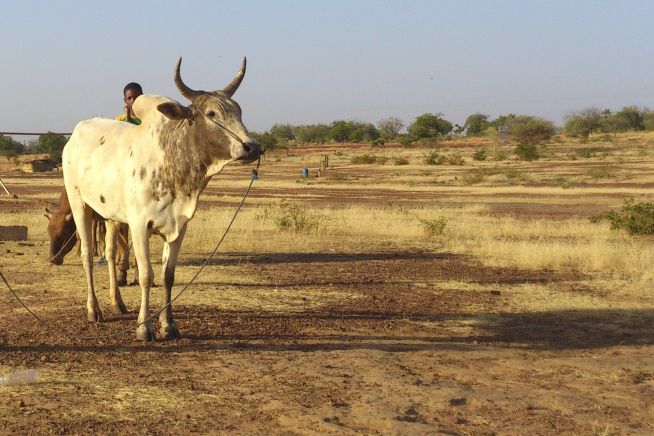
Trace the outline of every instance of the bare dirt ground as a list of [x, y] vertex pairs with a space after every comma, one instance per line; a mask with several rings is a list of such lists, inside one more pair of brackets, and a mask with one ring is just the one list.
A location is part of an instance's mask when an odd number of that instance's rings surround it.
[[[654, 309], [530, 310], [513, 299], [521, 285], [538, 284], [557, 287], [571, 294], [603, 292], [585, 287], [583, 273], [489, 267], [470, 256], [406, 247], [370, 250], [363, 245], [358, 252], [224, 253], [216, 256], [198, 282], [173, 308], [183, 339], [141, 344], [131, 334], [108, 340], [77, 341], [59, 335], [59, 328], [80, 336], [115, 332], [134, 325], [140, 291], [134, 286], [122, 289], [130, 314], [118, 316], [109, 313], [104, 268], [97, 269], [96, 281], [106, 321], [98, 325], [86, 323], [84, 278], [79, 259], [70, 256], [60, 268], [46, 264], [48, 247], [42, 234], [25, 243], [0, 241], [1, 271], [28, 304], [51, 324], [46, 328], [38, 325], [4, 289], [0, 295], [0, 364], [4, 369], [38, 368], [41, 377], [38, 383], [22, 386], [0, 386], [0, 427], [3, 433], [178, 434], [182, 433], [301, 434], [315, 433], [468, 434], [650, 434], [654, 432]], [[2, 212], [36, 211], [54, 202], [58, 189], [54, 175], [51, 196], [1, 203]], [[176, 282], [184, 284], [207, 254], [183, 249]], [[357, 192], [370, 201], [401, 202], [408, 196], [400, 191]], [[537, 200], [533, 203], [506, 204], [496, 213], [544, 213]], [[323, 201], [336, 205], [353, 201], [353, 192], [315, 192]], [[575, 209], [552, 205], [564, 214], [590, 215], [592, 199]], [[24, 198], [36, 176], [20, 176], [26, 182], [14, 191]], [[285, 193], [263, 188], [254, 195], [279, 196]], [[152, 300], [158, 301], [160, 288], [155, 287]]]

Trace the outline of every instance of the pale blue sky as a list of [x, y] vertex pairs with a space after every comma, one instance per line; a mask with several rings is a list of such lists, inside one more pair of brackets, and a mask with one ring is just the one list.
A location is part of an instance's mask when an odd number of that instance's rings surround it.
[[139, 81], [148, 93], [166, 95], [184, 102], [172, 83], [172, 70], [179, 55], [185, 57], [181, 73], [189, 86], [201, 89], [220, 89], [235, 75], [243, 55], [248, 56], [248, 73], [234, 98], [243, 106], [244, 122], [251, 130], [267, 130], [275, 123], [328, 123], [339, 118], [375, 122], [382, 118], [395, 115], [408, 123], [423, 112], [442, 112], [449, 121], [462, 123], [468, 115], [480, 111], [494, 117], [507, 112], [543, 116], [560, 124], [567, 112], [593, 106], [617, 109], [628, 104], [654, 107], [654, 1], [569, 0], [565, 1], [381, 1], [148, 1], [0, 1], [0, 131], [71, 131], [77, 122], [95, 115], [114, 116], [122, 111], [122, 88], [128, 81]]

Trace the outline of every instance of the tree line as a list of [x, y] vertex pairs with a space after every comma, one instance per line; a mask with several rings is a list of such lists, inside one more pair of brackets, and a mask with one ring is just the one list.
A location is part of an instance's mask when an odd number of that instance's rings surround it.
[[[477, 113], [468, 116], [463, 125], [454, 124], [446, 119], [442, 113], [423, 113], [407, 126], [399, 117], [390, 117], [379, 120], [376, 125], [371, 123], [351, 120], [336, 120], [329, 124], [309, 124], [305, 125], [275, 124], [269, 131], [252, 133], [267, 149], [304, 144], [317, 144], [350, 142], [355, 143], [369, 143], [380, 145], [388, 141], [398, 141], [407, 146], [415, 142], [455, 136], [482, 136], [497, 132], [500, 126], [505, 126], [510, 139], [520, 144], [532, 145], [550, 139], [558, 130], [553, 122], [543, 118], [527, 115], [505, 114], [492, 119], [487, 114]], [[571, 113], [566, 117], [562, 132], [574, 137], [588, 138], [589, 134], [645, 130], [654, 130], [654, 111], [634, 106], [627, 106], [616, 112], [606, 109], [590, 108]], [[61, 162], [61, 152], [68, 138], [63, 135], [48, 132], [26, 146], [10, 137], [0, 135], [0, 155], [12, 158], [25, 153], [48, 153], [55, 162]]]
[[269, 148], [307, 144], [341, 143], [345, 142], [382, 144], [387, 141], [398, 141], [406, 145], [416, 142], [454, 136], [482, 136], [497, 132], [500, 126], [505, 126], [511, 140], [524, 144], [535, 144], [550, 139], [558, 130], [573, 137], [587, 137], [593, 133], [614, 133], [627, 131], [654, 130], [654, 111], [633, 106], [627, 106], [616, 112], [606, 109], [589, 108], [567, 115], [563, 128], [558, 128], [549, 120], [539, 117], [527, 115], [507, 114], [491, 119], [489, 115], [478, 113], [468, 116], [463, 125], [455, 124], [447, 120], [442, 113], [425, 113], [419, 116], [407, 127], [399, 117], [390, 117], [379, 120], [375, 126], [371, 123], [349, 120], [338, 120], [328, 124], [314, 124], [304, 125], [276, 124], [268, 131], [254, 133], [258, 140]]
[[49, 154], [51, 159], [57, 163], [61, 163], [61, 156], [63, 148], [68, 140], [67, 136], [50, 132], [39, 136], [37, 140], [31, 142], [27, 145], [15, 140], [9, 136], [0, 135], [0, 156], [4, 156], [8, 158], [14, 158], [19, 155], [28, 154], [35, 154], [44, 153]]

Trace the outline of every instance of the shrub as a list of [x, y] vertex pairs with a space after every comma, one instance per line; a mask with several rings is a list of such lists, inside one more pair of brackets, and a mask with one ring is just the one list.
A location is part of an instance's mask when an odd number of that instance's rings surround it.
[[433, 151], [426, 155], [424, 160], [425, 164], [430, 165], [441, 165], [445, 163], [445, 159], [444, 157], [439, 155], [437, 151]]
[[379, 139], [376, 139], [371, 142], [372, 146], [379, 147], [380, 147], [384, 146], [385, 142], [385, 140], [381, 138], [377, 138]]
[[597, 153], [601, 151], [601, 149], [597, 147], [585, 147], [587, 148], [582, 148], [576, 151], [576, 155], [580, 158], [590, 158], [597, 157]]
[[384, 156], [379, 156], [372, 154], [365, 154], [351, 157], [350, 162], [352, 164], [383, 164], [389, 159]]
[[515, 153], [521, 160], [525, 161], [529, 161], [538, 160], [540, 156], [536, 147], [534, 144], [523, 143], [515, 147]]
[[487, 174], [483, 169], [476, 169], [471, 171], [470, 171], [463, 175], [462, 180], [462, 184], [469, 185], [481, 183], [486, 180]]
[[[319, 217], [314, 215], [310, 214], [305, 206], [301, 204], [283, 201], [272, 208], [276, 210], [277, 215], [274, 219], [277, 226], [281, 231], [308, 232], [315, 230], [318, 228], [320, 221]], [[266, 214], [271, 210], [267, 209]]]
[[494, 160], [497, 161], [504, 161], [508, 159], [508, 156], [506, 152], [504, 151], [500, 151], [495, 155]]
[[453, 153], [455, 154], [448, 155], [445, 159], [446, 163], [450, 165], [454, 165], [461, 166], [465, 164], [465, 160], [464, 159], [460, 153]]
[[511, 137], [515, 139], [517, 142], [525, 144], [537, 144], [551, 138], [555, 132], [554, 124], [550, 121], [541, 118], [529, 116], [517, 116], [509, 121], [509, 130]]
[[405, 136], [401, 136], [399, 139], [400, 144], [404, 147], [407, 148], [411, 147], [413, 145], [414, 139], [412, 136], [408, 135], [403, 135]]
[[424, 219], [419, 219], [423, 229], [428, 237], [432, 238], [443, 234], [447, 224], [447, 219], [444, 217], [438, 217], [440, 218], [430, 220]]
[[407, 158], [403, 157], [397, 157], [393, 159], [395, 165], [407, 165], [409, 164], [409, 160]]
[[595, 217], [591, 218], [591, 221], [596, 222], [603, 220], [609, 221], [612, 230], [625, 230], [632, 235], [650, 235], [654, 234], [654, 202], [640, 202], [636, 203], [633, 199], [625, 200], [621, 212], [609, 211]]
[[473, 160], [478, 161], [485, 161], [487, 156], [487, 153], [485, 149], [483, 148], [479, 148], [473, 155]]
[[610, 178], [616, 176], [615, 168], [604, 166], [592, 168], [587, 171], [588, 176], [594, 179]]

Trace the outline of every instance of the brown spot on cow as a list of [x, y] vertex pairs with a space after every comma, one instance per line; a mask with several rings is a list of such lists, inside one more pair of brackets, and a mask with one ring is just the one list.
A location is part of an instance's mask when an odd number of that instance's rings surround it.
[[147, 227], [150, 231], [153, 228], [154, 224], [155, 223], [151, 220], [147, 222]]
[[141, 180], [144, 179], [145, 176], [147, 171], [146, 170], [144, 167], [141, 167], [140, 172], [140, 176]]
[[135, 175], [136, 170], [134, 169], [132, 173], [132, 177], [136, 176]]
[[100, 195], [100, 201], [103, 203], [105, 203], [105, 197], [102, 195]]
[[133, 150], [134, 149], [130, 148], [129, 157], [131, 158], [133, 155]]
[[99, 141], [100, 145], [103, 145], [105, 142], [105, 138], [106, 137], [102, 136]]

